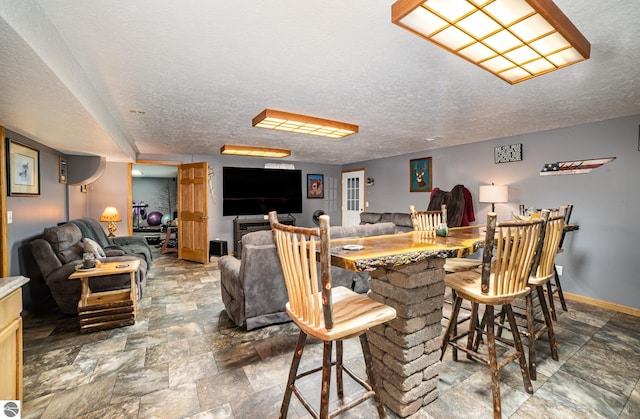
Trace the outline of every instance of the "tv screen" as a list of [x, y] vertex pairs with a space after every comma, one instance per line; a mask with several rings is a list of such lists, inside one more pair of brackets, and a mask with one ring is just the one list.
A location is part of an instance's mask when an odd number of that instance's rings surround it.
[[281, 214], [302, 213], [302, 176], [300, 170], [267, 169], [259, 168], [233, 167], [223, 167], [223, 216], [250, 215], [263, 215], [274, 210]]

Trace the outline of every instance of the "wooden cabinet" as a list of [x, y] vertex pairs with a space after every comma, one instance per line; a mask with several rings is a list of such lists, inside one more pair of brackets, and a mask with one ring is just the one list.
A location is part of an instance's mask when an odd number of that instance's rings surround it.
[[11, 282], [11, 288], [7, 285], [12, 278], [4, 278], [0, 280], [0, 292], [0, 316], [0, 400], [22, 400], [22, 358], [23, 346], [21, 313], [22, 309], [22, 293], [21, 286], [29, 280], [23, 277], [14, 277], [18, 278]]
[[[269, 220], [262, 218], [244, 218], [246, 219], [236, 218], [233, 221], [234, 232], [233, 230], [234, 242], [234, 256], [239, 259], [242, 257], [242, 244], [241, 240], [244, 235], [254, 231], [267, 230], [271, 229]], [[295, 225], [296, 218], [291, 215], [279, 215], [278, 219], [280, 223], [288, 225]]]

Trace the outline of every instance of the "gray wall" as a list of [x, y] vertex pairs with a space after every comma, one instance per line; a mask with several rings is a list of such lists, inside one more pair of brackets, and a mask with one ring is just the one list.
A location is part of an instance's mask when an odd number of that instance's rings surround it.
[[23, 288], [23, 302], [26, 309], [32, 308], [32, 290], [37, 302], [42, 291], [34, 261], [30, 256], [29, 245], [30, 241], [42, 234], [44, 228], [55, 225], [59, 222], [67, 219], [67, 185], [58, 182], [58, 160], [63, 154], [7, 129], [6, 137], [39, 150], [40, 178], [40, 195], [32, 197], [19, 197], [7, 196], [7, 211], [13, 211], [13, 223], [8, 224], [7, 234], [9, 253], [9, 272], [10, 276], [19, 275], [25, 275], [33, 280]]
[[[390, 211], [407, 212], [410, 203], [424, 208], [428, 205], [430, 193], [409, 193], [409, 159], [432, 156], [433, 172], [433, 187], [449, 190], [457, 184], [464, 184], [473, 194], [477, 222], [484, 223], [490, 205], [477, 202], [478, 186], [486, 184], [509, 185], [509, 203], [495, 205], [499, 220], [509, 219], [511, 210], [516, 212], [520, 203], [542, 207], [557, 207], [564, 204], [575, 204], [571, 221], [580, 225], [580, 230], [569, 234], [565, 242], [565, 252], [558, 256], [557, 263], [564, 266], [563, 287], [566, 291], [640, 309], [640, 225], [637, 221], [640, 207], [640, 196], [638, 184], [640, 177], [639, 129], [640, 115], [460, 146], [421, 152], [390, 158], [361, 162], [345, 166], [344, 169], [365, 167], [367, 177], [375, 178], [375, 185], [366, 190], [369, 211]], [[543, 163], [616, 156], [614, 161], [594, 170], [589, 174], [557, 176], [539, 176]], [[494, 146], [523, 143], [523, 161], [498, 164], [493, 163]]]

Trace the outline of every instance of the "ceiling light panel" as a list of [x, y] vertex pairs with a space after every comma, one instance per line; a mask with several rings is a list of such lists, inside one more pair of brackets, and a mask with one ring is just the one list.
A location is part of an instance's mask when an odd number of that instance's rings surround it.
[[298, 114], [268, 109], [266, 109], [252, 119], [252, 125], [256, 127], [319, 136], [338, 139], [358, 132], [360, 128], [356, 125]]
[[291, 151], [286, 149], [281, 149], [261, 147], [234, 145], [223, 145], [220, 150], [220, 154], [243, 156], [258, 157], [281, 158], [290, 156]]
[[392, 7], [392, 22], [491, 72], [512, 84], [588, 59], [590, 55], [590, 44], [578, 30], [551, 0], [398, 0]]

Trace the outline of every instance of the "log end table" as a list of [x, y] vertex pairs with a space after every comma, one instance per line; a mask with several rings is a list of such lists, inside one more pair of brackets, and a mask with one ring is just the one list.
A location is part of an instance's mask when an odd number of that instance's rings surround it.
[[[80, 279], [82, 288], [81, 296], [78, 305], [78, 313], [80, 324], [80, 331], [83, 333], [131, 325], [135, 324], [135, 319], [138, 309], [138, 290], [134, 274], [139, 270], [140, 260], [131, 261], [111, 262], [103, 263], [92, 269], [79, 269], [70, 275], [68, 279]], [[96, 292], [92, 292], [90, 286], [90, 278], [121, 274], [129, 272], [131, 280], [130, 288], [118, 290]]]

